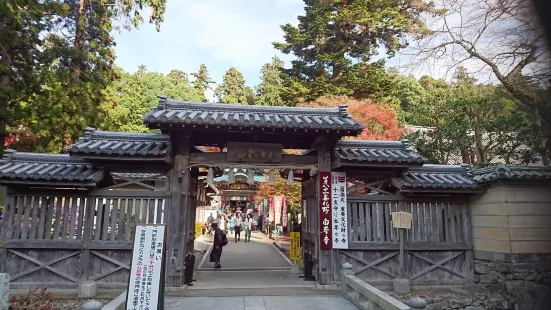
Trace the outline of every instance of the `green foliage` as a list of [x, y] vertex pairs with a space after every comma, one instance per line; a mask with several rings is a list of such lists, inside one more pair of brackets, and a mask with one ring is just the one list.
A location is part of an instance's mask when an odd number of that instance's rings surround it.
[[255, 98], [253, 90], [249, 87], [245, 85], [245, 80], [241, 72], [238, 71], [235, 67], [231, 67], [225, 74], [222, 83], [216, 88], [215, 92], [215, 96], [218, 98], [219, 102], [231, 104], [254, 104]]
[[121, 77], [106, 89], [107, 96], [108, 100], [104, 101], [101, 108], [104, 115], [100, 127], [105, 130], [139, 132], [147, 132], [148, 130], [143, 124], [142, 117], [146, 114], [158, 104], [157, 94], [162, 94], [174, 99], [190, 101], [201, 101], [204, 96], [203, 91], [193, 88], [189, 83], [187, 74], [179, 70], [173, 70], [166, 76], [160, 73], [154, 72], [148, 72], [144, 66], [140, 66], [136, 73], [132, 74], [124, 72], [119, 69], [118, 73]]
[[507, 163], [531, 163], [537, 160], [536, 151], [532, 146], [539, 135], [529, 136], [533, 131], [529, 115], [520, 109], [518, 103], [509, 96], [500, 86], [479, 84], [460, 67], [456, 74], [454, 83], [449, 84], [426, 77], [422, 78], [418, 85], [409, 79], [409, 90], [402, 89], [399, 93], [404, 101], [409, 100], [404, 106], [410, 123], [430, 127], [428, 131], [418, 132], [410, 136], [420, 153], [426, 157], [432, 162], [441, 163], [449, 163], [453, 156], [461, 155], [461, 162], [483, 166], [491, 163], [498, 158]]
[[140, 14], [145, 7], [151, 9], [150, 22], [158, 26], [162, 21], [166, 2], [162, 0], [149, 0], [117, 1], [110, 3], [99, 1], [69, 0], [64, 1], [48, 0], [44, 1], [8, 1], [0, 6], [0, 27], [0, 42], [2, 42], [0, 72], [1, 87], [0, 92], [0, 140], [4, 141], [5, 118], [10, 119], [8, 130], [13, 131], [25, 129], [37, 137], [31, 141], [20, 141], [12, 147], [34, 151], [59, 152], [67, 145], [74, 142], [88, 125], [97, 126], [99, 117], [99, 107], [106, 99], [106, 89], [117, 77], [113, 66], [115, 57], [113, 49], [115, 43], [110, 33], [113, 29], [114, 20], [128, 29], [136, 27], [144, 20]]
[[256, 89], [258, 99], [257, 100], [257, 104], [261, 105], [278, 106], [286, 105], [282, 98], [283, 88], [283, 82], [281, 70], [284, 66], [284, 62], [274, 55], [271, 62], [262, 66], [261, 71], [261, 82]]
[[288, 24], [281, 27], [284, 32], [285, 43], [273, 43], [276, 48], [286, 54], [292, 53], [298, 58], [292, 62], [292, 68], [285, 71], [288, 75], [301, 81], [309, 91], [307, 99], [312, 100], [320, 96], [341, 95], [352, 95], [358, 98], [364, 98], [377, 92], [379, 87], [378, 81], [386, 75], [381, 68], [382, 62], [371, 63], [372, 57], [379, 54], [381, 47], [387, 56], [392, 57], [400, 49], [407, 46], [406, 35], [420, 35], [425, 33], [426, 29], [420, 18], [421, 13], [432, 9], [432, 5], [426, 5], [423, 1], [371, 0], [348, 1], [344, 0], [314, 0], [305, 2], [305, 16], [298, 16], [299, 26]]
[[193, 82], [193, 88], [203, 93], [203, 95], [201, 99], [202, 102], [206, 102], [207, 100], [205, 93], [207, 90], [212, 89], [210, 85], [216, 83], [210, 77], [206, 65], [202, 64], [201, 64], [198, 72], [190, 74], [196, 79]]

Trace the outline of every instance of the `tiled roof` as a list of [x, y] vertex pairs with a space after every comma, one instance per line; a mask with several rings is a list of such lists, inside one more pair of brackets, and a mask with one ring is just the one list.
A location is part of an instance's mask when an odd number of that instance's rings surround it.
[[473, 172], [473, 179], [480, 184], [501, 180], [545, 180], [543, 179], [551, 180], [551, 167], [537, 167], [527, 166], [505, 165], [497, 165], [475, 170]]
[[14, 180], [25, 180], [30, 181], [34, 180], [47, 181], [55, 181], [86, 182], [91, 183], [98, 181], [103, 177], [103, 172], [95, 168], [90, 164], [81, 159], [73, 158], [66, 154], [54, 154], [32, 153], [19, 152], [9, 149], [5, 151], [3, 158], [0, 161], [0, 179], [5, 181]]
[[162, 124], [196, 125], [230, 127], [242, 127], [284, 129], [316, 130], [346, 131], [352, 134], [357, 134], [363, 129], [363, 125], [355, 121], [346, 113], [346, 104], [333, 108], [304, 108], [240, 105], [213, 103], [198, 103], [173, 100], [160, 95], [159, 105], [143, 117], [144, 122], [150, 127], [155, 128]]
[[467, 165], [425, 165], [418, 168], [410, 168], [405, 172], [398, 176], [393, 177], [393, 181], [401, 188], [418, 188], [449, 189], [458, 189], [477, 188], [477, 183], [473, 180]]
[[170, 135], [150, 133], [137, 133], [121, 132], [99, 131], [93, 128], [87, 128], [85, 136], [80, 138], [78, 142], [66, 148], [69, 153], [77, 155], [91, 154], [92, 155], [125, 155], [147, 157], [164, 157], [170, 144]]
[[424, 158], [413, 150], [408, 144], [408, 140], [396, 141], [383, 141], [351, 140], [339, 140], [335, 147], [335, 156], [340, 158], [341, 162], [346, 161], [372, 162], [377, 163], [414, 163], [421, 164], [424, 162]]

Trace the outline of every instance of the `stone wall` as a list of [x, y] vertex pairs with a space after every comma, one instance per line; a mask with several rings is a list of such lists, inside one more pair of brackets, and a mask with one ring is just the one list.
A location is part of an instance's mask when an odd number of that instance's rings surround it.
[[508, 261], [498, 261], [475, 259], [474, 261], [475, 283], [480, 286], [499, 293], [513, 303], [513, 309], [518, 310], [545, 309], [551, 309], [551, 260], [549, 255], [531, 255], [527, 256], [509, 256]]

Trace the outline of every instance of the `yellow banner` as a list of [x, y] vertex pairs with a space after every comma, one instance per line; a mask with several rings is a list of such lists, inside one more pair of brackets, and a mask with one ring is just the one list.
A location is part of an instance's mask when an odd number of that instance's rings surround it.
[[202, 225], [201, 223], [196, 223], [195, 226], [195, 236], [196, 238], [200, 236], [201, 235], [201, 231]]
[[290, 235], [290, 259], [293, 260], [300, 260], [301, 255], [300, 246], [300, 232], [291, 232]]

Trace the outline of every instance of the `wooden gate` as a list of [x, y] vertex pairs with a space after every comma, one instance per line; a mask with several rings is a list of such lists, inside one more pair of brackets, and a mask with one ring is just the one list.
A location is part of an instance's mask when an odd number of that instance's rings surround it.
[[[315, 178], [302, 182], [302, 212], [303, 210], [302, 219], [302, 235], [303, 257], [306, 252], [312, 254], [315, 260], [317, 260], [318, 254], [319, 239], [318, 230], [319, 224], [318, 203], [319, 205], [316, 194], [316, 188], [317, 186]], [[313, 273], [317, 280], [318, 278], [318, 268], [313, 268]]]
[[[352, 195], [348, 197], [348, 216], [350, 227], [349, 250], [338, 250], [335, 278], [340, 280], [340, 266], [345, 262], [351, 263], [355, 274], [366, 282], [381, 285], [390, 285], [393, 279], [401, 276], [402, 265], [405, 273], [403, 276], [410, 279], [413, 285], [460, 284], [473, 281], [473, 265], [469, 215], [466, 201], [425, 197], [421, 199], [409, 198], [388, 193], [387, 195]], [[400, 257], [400, 234], [397, 228], [393, 228], [391, 212], [406, 211], [412, 213], [413, 217], [412, 229], [404, 235], [404, 255]]]

